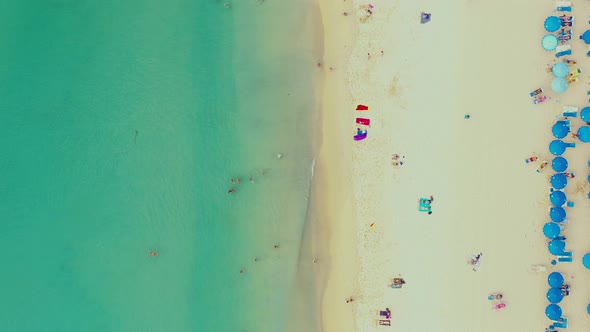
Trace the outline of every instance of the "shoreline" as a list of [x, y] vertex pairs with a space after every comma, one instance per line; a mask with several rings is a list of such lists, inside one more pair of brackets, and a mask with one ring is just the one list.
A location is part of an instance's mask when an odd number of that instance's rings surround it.
[[351, 174], [352, 148], [352, 137], [348, 133], [350, 124], [346, 115], [351, 105], [351, 97], [345, 84], [349, 73], [348, 66], [352, 49], [358, 35], [358, 29], [354, 15], [344, 16], [343, 12], [352, 13], [352, 3], [336, 3], [323, 0], [318, 0], [323, 28], [324, 50], [321, 69], [323, 78], [321, 83], [320, 132], [320, 142], [316, 162], [316, 170], [312, 187], [311, 215], [317, 222], [317, 243], [322, 255], [319, 259], [316, 280], [320, 289], [319, 296], [321, 312], [321, 332], [342, 331], [355, 331], [355, 307], [345, 302], [346, 297], [354, 296], [358, 290], [358, 259], [354, 221]]

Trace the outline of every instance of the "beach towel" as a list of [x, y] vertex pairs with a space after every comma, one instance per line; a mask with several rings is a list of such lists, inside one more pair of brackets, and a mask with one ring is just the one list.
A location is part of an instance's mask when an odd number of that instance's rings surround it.
[[370, 126], [370, 119], [364, 118], [356, 118], [356, 123], [358, 124], [367, 125], [365, 126]]
[[359, 111], [365, 111], [369, 110], [369, 107], [365, 105], [360, 104], [356, 106], [356, 110]]

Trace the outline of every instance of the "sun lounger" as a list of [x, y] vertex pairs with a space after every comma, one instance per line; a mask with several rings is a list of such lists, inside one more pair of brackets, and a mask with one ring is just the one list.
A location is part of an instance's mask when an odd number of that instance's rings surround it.
[[567, 207], [574, 207], [575, 205], [575, 203], [571, 201], [568, 201], [566, 204]]
[[378, 323], [378, 325], [383, 326], [391, 326], [391, 321], [389, 320], [379, 320]]
[[571, 252], [564, 252], [559, 255], [559, 257], [571, 257], [573, 256], [573, 252], [569, 251]]
[[[557, 57], [555, 58], [559, 58], [565, 56], [573, 54], [571, 50], [567, 50], [565, 51], [557, 52], [555, 56]], [[590, 56], [589, 54], [588, 56]]]
[[570, 6], [572, 5], [571, 1], [556, 1], [555, 5], [557, 6], [555, 7], [565, 7]]
[[574, 142], [565, 142], [566, 149], [567, 148], [574, 148], [576, 147], [576, 143]]
[[556, 7], [556, 11], [559, 12], [570, 12], [572, 11], [572, 7]]
[[569, 50], [571, 50], [571, 45], [567, 44], [569, 45], [561, 45], [556, 47], [555, 51], [558, 52], [563, 52]]
[[573, 262], [573, 258], [571, 257], [559, 257], [558, 260], [560, 262]]
[[529, 268], [529, 272], [544, 272], [546, 271], [546, 267], [543, 265], [531, 265]]
[[560, 120], [556, 122], [561, 123], [562, 123], [569, 127], [571, 125], [571, 121], [569, 120]]
[[555, 328], [561, 328], [566, 329], [568, 326], [567, 322], [554, 322], [552, 326]]
[[563, 115], [563, 117], [577, 117], [577, 112], [564, 112]]
[[387, 317], [388, 320], [391, 316], [391, 312], [390, 311], [382, 310], [380, 311], [379, 312], [379, 316], [386, 317]]

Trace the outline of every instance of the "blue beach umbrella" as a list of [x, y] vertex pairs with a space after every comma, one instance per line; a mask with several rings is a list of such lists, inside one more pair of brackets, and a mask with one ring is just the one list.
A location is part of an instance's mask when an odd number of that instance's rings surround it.
[[545, 29], [549, 32], [554, 32], [558, 30], [561, 26], [561, 20], [559, 17], [555, 16], [551, 16], [547, 17], [544, 23], [544, 25]]
[[552, 176], [550, 181], [552, 186], [557, 189], [562, 189], [566, 187], [568, 182], [567, 179], [567, 177], [562, 173], [557, 173]]
[[556, 77], [560, 78], [564, 78], [569, 74], [569, 70], [568, 66], [565, 62], [561, 61], [559, 62], [558, 62], [553, 66], [552, 71], [555, 76]]
[[590, 304], [588, 304], [587, 308], [587, 312], [590, 316]]
[[549, 150], [552, 154], [557, 156], [561, 155], [565, 152], [566, 148], [566, 143], [560, 140], [553, 140], [549, 145]]
[[562, 121], [558, 121], [553, 125], [552, 130], [552, 134], [553, 134], [555, 138], [562, 139], [560, 138], [565, 138], [570, 131], [570, 127], [564, 122]]
[[565, 204], [567, 200], [566, 194], [562, 191], [554, 191], [549, 195], [551, 203], [556, 206], [559, 207]]
[[559, 303], [563, 300], [564, 296], [562, 290], [559, 288], [550, 288], [547, 293], [546, 296], [550, 303]]
[[581, 38], [586, 44], [590, 44], [590, 30], [586, 30], [581, 37]]
[[551, 207], [550, 210], [550, 219], [556, 222], [562, 222], [565, 220], [566, 216], [566, 212], [564, 208], [560, 207]]
[[550, 287], [559, 287], [563, 285], [565, 280], [562, 274], [558, 272], [552, 272], [548, 277], [548, 283]]
[[585, 122], [590, 122], [590, 106], [586, 106], [588, 107], [585, 107], [580, 111], [580, 115], [581, 119]]
[[558, 37], [552, 34], [546, 34], [542, 39], [542, 47], [547, 51], [551, 51], [555, 50], [558, 44]]
[[568, 88], [568, 84], [565, 78], [561, 78], [557, 77], [555, 78], [554, 78], [551, 84], [551, 87], [553, 91], [560, 94], [566, 92]]
[[577, 135], [578, 135], [578, 139], [583, 142], [586, 143], [590, 142], [590, 127], [588, 126], [583, 126], [579, 128]]
[[559, 255], [563, 254], [565, 250], [566, 244], [565, 242], [561, 240], [554, 239], [549, 242], [548, 247], [549, 252], [554, 255]]
[[567, 171], [568, 164], [568, 160], [563, 157], [559, 156], [555, 158], [554, 158], [552, 162], [552, 168], [557, 172], [564, 172], [566, 169]]
[[548, 238], [553, 239], [558, 236], [559, 236], [561, 230], [560, 225], [554, 222], [549, 222], [544, 225], [543, 230], [544, 235]]
[[586, 253], [584, 256], [582, 261], [585, 268], [590, 269], [590, 253]]
[[546, 307], [546, 316], [550, 319], [555, 321], [560, 319], [562, 315], [562, 311], [561, 307], [556, 304], [551, 304]]

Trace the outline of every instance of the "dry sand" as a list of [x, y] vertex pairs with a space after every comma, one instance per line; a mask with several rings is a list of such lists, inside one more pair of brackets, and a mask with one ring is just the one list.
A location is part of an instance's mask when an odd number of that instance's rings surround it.
[[[548, 221], [548, 196], [550, 169], [538, 175], [534, 165], [525, 164], [524, 159], [535, 152], [543, 159], [552, 160], [546, 146], [552, 140], [550, 129], [563, 105], [586, 106], [588, 82], [586, 48], [576, 37], [586, 29], [590, 3], [575, 3], [574, 58], [584, 72], [571, 90], [560, 96], [548, 92], [551, 100], [535, 107], [527, 93], [541, 86], [549, 92], [552, 75], [545, 72], [546, 66], [555, 62], [555, 56], [540, 47], [544, 18], [552, 13], [554, 3], [464, 0], [450, 2], [375, 0], [374, 15], [362, 24], [363, 11], [358, 8], [368, 1], [321, 2], [326, 41], [322, 148], [318, 159], [319, 199], [325, 203], [321, 218], [330, 225], [330, 271], [322, 307], [323, 331], [334, 331], [542, 331], [550, 322], [544, 315], [547, 272], [563, 271], [572, 287], [572, 295], [561, 303], [572, 331], [590, 331], [590, 318], [586, 313], [590, 275], [581, 265], [581, 256], [590, 249], [590, 226], [582, 220], [588, 215], [587, 184], [589, 147], [581, 143], [565, 154], [577, 176], [564, 191], [577, 205], [568, 211], [568, 249], [574, 250], [574, 263], [551, 266], [541, 226]], [[372, 119], [368, 139], [358, 142], [352, 140], [357, 115]], [[509, 307], [501, 311], [492, 311], [487, 295], [500, 291]], [[434, 195], [433, 215], [418, 212], [418, 198]], [[391, 327], [377, 327], [377, 310], [392, 309]], [[483, 252], [482, 267], [476, 272], [465, 262], [471, 254]], [[401, 276], [408, 282], [402, 289], [387, 288], [391, 278]], [[395, 153], [406, 156], [403, 167], [392, 167], [391, 156]], [[432, 22], [422, 25], [418, 21], [422, 10], [432, 13]], [[546, 273], [529, 272], [530, 265], [546, 265]], [[354, 112], [355, 104], [370, 105], [370, 112]], [[574, 130], [583, 124], [580, 119], [572, 119]], [[353, 303], [343, 301], [353, 295]]]

